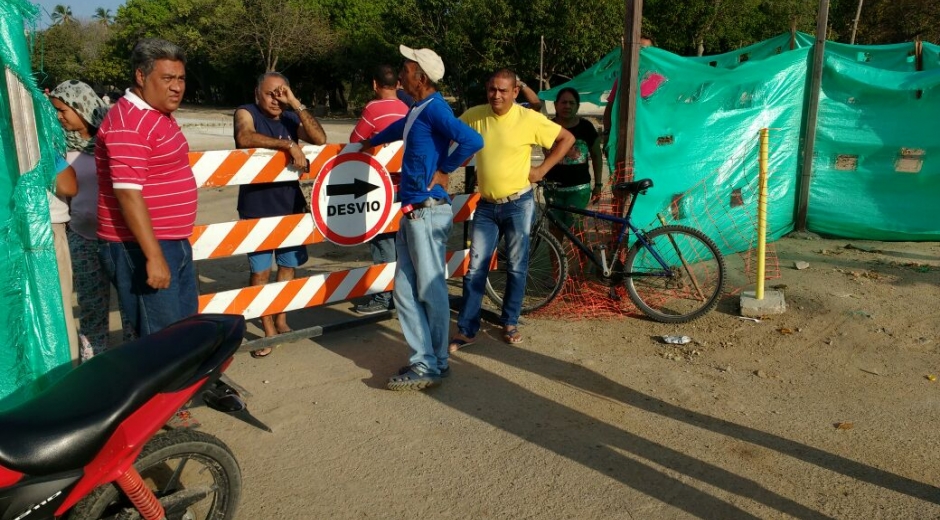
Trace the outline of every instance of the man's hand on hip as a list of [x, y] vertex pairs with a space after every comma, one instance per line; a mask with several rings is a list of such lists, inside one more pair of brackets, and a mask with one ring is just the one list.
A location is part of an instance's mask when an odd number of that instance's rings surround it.
[[547, 173], [541, 165], [537, 167], [530, 167], [528, 179], [530, 183], [536, 183], [542, 180]]
[[440, 185], [447, 193], [449, 186], [449, 176], [442, 171], [437, 170], [432, 178], [431, 182], [428, 186], [428, 191], [431, 191], [435, 185]]

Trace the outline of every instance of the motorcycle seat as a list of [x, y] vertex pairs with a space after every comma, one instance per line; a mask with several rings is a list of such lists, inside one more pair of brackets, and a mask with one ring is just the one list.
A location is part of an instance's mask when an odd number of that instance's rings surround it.
[[31, 399], [0, 413], [0, 466], [35, 477], [80, 469], [92, 461], [122, 422], [158, 394], [180, 391], [209, 375], [239, 348], [245, 328], [244, 318], [239, 315], [203, 314], [184, 319], [156, 333], [97, 355], [74, 369]]

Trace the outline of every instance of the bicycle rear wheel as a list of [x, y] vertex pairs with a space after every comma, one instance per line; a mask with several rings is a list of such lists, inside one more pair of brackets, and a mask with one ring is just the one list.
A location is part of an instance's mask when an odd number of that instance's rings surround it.
[[[648, 249], [638, 240], [631, 249], [625, 262], [626, 276], [625, 283], [629, 296], [639, 309], [655, 321], [667, 323], [684, 323], [695, 319], [711, 311], [716, 305], [723, 291], [725, 266], [723, 257], [712, 240], [698, 230], [684, 226], [663, 226], [643, 235], [651, 247]], [[665, 268], [654, 255], [654, 250], [666, 264]]]
[[[546, 306], [558, 295], [567, 277], [568, 263], [560, 242], [544, 228], [540, 228], [530, 239], [529, 262], [521, 313], [528, 314]], [[498, 306], [502, 306], [507, 280], [507, 259], [505, 245], [501, 242], [497, 249], [496, 267], [491, 267], [487, 278], [486, 295]]]

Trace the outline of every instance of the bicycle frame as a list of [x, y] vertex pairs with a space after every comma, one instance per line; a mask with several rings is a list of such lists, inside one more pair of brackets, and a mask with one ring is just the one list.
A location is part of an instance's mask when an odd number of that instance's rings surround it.
[[622, 248], [629, 247], [629, 242], [624, 243], [628, 230], [643, 247], [648, 250], [664, 270], [660, 272], [636, 272], [622, 273], [626, 276], [670, 276], [668, 265], [655, 248], [651, 246], [637, 227], [632, 222], [631, 216], [635, 200], [634, 196], [626, 212], [626, 217], [620, 217], [605, 213], [569, 206], [562, 206], [545, 199], [542, 218], [538, 220], [537, 227], [546, 218], [565, 234], [564, 235], [580, 250], [586, 255], [593, 264], [604, 270], [603, 277], [610, 277], [612, 273], [611, 269], [605, 265], [605, 261], [601, 259], [582, 241], [556, 216], [547, 209], [554, 209], [572, 214], [576, 214], [620, 225], [620, 229], [616, 237], [616, 246], [612, 252], [611, 258], [615, 258]]

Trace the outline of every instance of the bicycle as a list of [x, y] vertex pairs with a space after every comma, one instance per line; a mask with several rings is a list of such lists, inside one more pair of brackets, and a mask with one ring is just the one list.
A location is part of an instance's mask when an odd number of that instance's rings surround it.
[[[655, 321], [666, 323], [684, 323], [703, 316], [715, 307], [723, 291], [725, 279], [725, 261], [715, 243], [698, 229], [679, 225], [665, 225], [648, 231], [637, 228], [631, 218], [637, 198], [654, 186], [651, 179], [619, 183], [613, 186], [614, 192], [630, 195], [630, 202], [622, 216], [555, 204], [552, 199], [552, 188], [558, 184], [543, 180], [536, 186], [536, 200], [545, 201], [539, 204], [531, 233], [529, 266], [522, 312], [526, 314], [545, 307], [557, 297], [569, 277], [567, 256], [559, 240], [551, 233], [552, 229], [560, 231], [595, 268], [593, 273], [603, 281], [611, 285], [623, 282], [631, 300], [642, 312]], [[549, 209], [584, 216], [609, 223], [620, 227], [610, 244], [611, 254], [607, 256], [608, 244], [586, 245]], [[486, 284], [486, 293], [497, 305], [501, 305], [506, 282], [505, 251], [499, 247]], [[630, 234], [635, 238], [630, 246]]]

